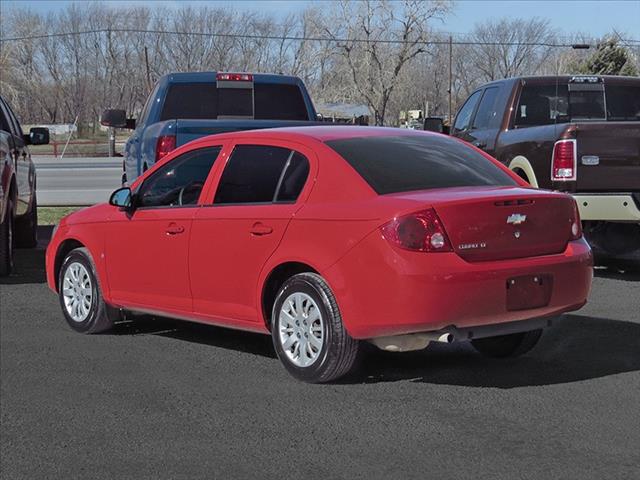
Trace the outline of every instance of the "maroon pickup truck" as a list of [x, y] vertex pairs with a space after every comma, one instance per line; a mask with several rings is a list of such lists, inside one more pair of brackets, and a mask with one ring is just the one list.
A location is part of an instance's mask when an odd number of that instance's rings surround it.
[[621, 260], [640, 260], [640, 78], [605, 76], [539, 76], [506, 79], [487, 84], [474, 91], [459, 110], [450, 133], [467, 141], [495, 157], [535, 187], [572, 193], [578, 204], [586, 235], [596, 254]]

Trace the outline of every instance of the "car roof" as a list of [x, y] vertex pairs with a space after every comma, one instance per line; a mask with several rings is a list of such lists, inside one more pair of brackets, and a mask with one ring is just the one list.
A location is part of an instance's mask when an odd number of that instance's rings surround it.
[[343, 125], [332, 125], [320, 126], [300, 126], [238, 131], [212, 135], [198, 139], [194, 143], [205, 143], [213, 139], [218, 141], [228, 139], [259, 138], [279, 140], [295, 140], [302, 141], [311, 139], [316, 141], [325, 142], [333, 140], [369, 137], [394, 136], [439, 135], [439, 134], [425, 131], [384, 127], [374, 127]]
[[[216, 82], [217, 73], [231, 73], [228, 72], [202, 71], [200, 72], [176, 72], [165, 74], [159, 80], [160, 82], [177, 83], [205, 83]], [[253, 76], [254, 83], [283, 84], [298, 84], [302, 81], [295, 76], [277, 74], [242, 72], [249, 73]]]

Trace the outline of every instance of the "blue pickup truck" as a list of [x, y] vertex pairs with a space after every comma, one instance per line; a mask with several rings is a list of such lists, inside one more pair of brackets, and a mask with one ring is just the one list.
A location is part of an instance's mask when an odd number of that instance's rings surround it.
[[134, 180], [156, 162], [177, 147], [197, 138], [212, 134], [234, 131], [314, 124], [317, 118], [311, 99], [302, 81], [298, 77], [270, 74], [199, 72], [195, 73], [171, 73], [160, 78], [148, 98], [138, 119], [127, 118], [125, 110], [105, 110], [100, 121], [104, 126], [134, 129], [125, 146], [123, 168], [123, 184]]

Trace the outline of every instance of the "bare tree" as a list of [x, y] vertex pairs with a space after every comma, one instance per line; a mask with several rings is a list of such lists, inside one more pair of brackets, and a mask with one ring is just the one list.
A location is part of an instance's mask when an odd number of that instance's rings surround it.
[[403, 69], [419, 55], [426, 52], [426, 44], [429, 37], [428, 22], [446, 12], [447, 3], [436, 1], [404, 0], [401, 5], [384, 0], [367, 0], [363, 2], [355, 2], [343, 0], [335, 14], [324, 25], [324, 31], [328, 37], [335, 41], [345, 61], [349, 76], [356, 90], [372, 111], [377, 126], [384, 124], [388, 105]]

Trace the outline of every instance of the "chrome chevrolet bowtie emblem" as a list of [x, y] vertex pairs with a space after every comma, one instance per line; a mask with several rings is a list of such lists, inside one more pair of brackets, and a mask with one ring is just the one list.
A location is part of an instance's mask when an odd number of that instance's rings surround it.
[[515, 225], [519, 225], [525, 222], [527, 217], [526, 216], [526, 215], [516, 213], [509, 215], [507, 218], [507, 223], [510, 224]]

